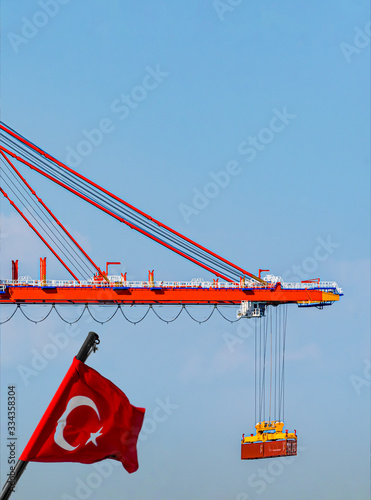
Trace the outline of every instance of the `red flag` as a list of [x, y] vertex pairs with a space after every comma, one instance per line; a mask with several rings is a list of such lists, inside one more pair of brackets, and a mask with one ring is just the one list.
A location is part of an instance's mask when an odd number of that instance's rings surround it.
[[145, 410], [131, 405], [125, 394], [111, 382], [102, 376], [95, 370], [74, 358], [73, 362], [52, 400], [20, 457], [24, 461], [49, 462], [77, 462], [89, 464], [109, 458], [120, 461], [129, 473], [135, 472], [138, 468], [138, 463], [136, 446], [139, 433], [143, 422]]

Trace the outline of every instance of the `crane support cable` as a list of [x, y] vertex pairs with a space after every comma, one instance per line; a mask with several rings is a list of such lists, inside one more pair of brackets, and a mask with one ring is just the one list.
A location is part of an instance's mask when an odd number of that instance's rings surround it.
[[9, 166], [2, 158], [2, 181], [8, 188], [14, 197], [14, 202], [18, 204], [18, 208], [22, 211], [23, 215], [26, 215], [34, 221], [34, 225], [61, 257], [74, 270], [74, 274], [80, 274], [88, 278], [92, 275], [93, 269], [90, 264], [80, 253], [78, 249], [69, 239], [45, 209], [35, 199], [24, 184]]
[[[161, 238], [153, 237], [150, 232], [141, 228], [129, 221], [125, 221], [129, 226], [179, 254], [185, 257], [215, 274], [229, 281], [236, 281], [238, 277], [247, 276], [258, 282], [262, 282], [262, 280], [245, 270], [214, 253], [178, 232], [174, 230], [116, 196], [97, 184], [71, 169], [38, 147], [4, 124], [0, 122], [0, 129], [8, 135], [2, 137], [9, 140], [9, 136], [22, 145], [23, 154], [25, 153], [24, 149], [25, 145], [34, 156], [35, 152], [39, 158], [45, 159], [76, 178], [82, 183], [102, 193], [110, 199], [115, 201], [128, 210], [150, 223], [156, 228], [162, 230], [165, 241]], [[207, 256], [215, 258], [214, 266], [224, 264], [229, 271], [228, 273], [213, 269], [210, 264], [202, 263], [191, 257], [184, 252], [165, 242], [172, 236], [177, 238], [178, 247], [180, 241], [189, 244], [190, 248], [196, 249], [203, 253], [203, 259]], [[58, 183], [63, 187], [67, 189], [66, 183]], [[37, 171], [45, 176], [45, 172], [33, 168]], [[56, 182], [52, 175], [49, 179]], [[77, 194], [77, 192], [70, 189], [72, 193]], [[84, 197], [85, 201], [89, 201], [88, 197]], [[13, 153], [12, 157], [16, 157]], [[12, 152], [6, 151], [10, 154]], [[98, 208], [103, 209], [97, 205]], [[106, 213], [112, 214], [106, 211]], [[28, 164], [24, 161], [23, 163]]]
[[[86, 187], [83, 189], [80, 188], [80, 192], [76, 189], [71, 187], [71, 183], [75, 186], [77, 178], [72, 178], [69, 185], [64, 181], [65, 175], [60, 175], [54, 173], [48, 173], [42, 170], [43, 166], [39, 170], [34, 164], [38, 164], [40, 168], [40, 161], [32, 158], [33, 163], [28, 162], [23, 158], [18, 156], [11, 151], [1, 146], [1, 149], [26, 165], [58, 184], [72, 192], [78, 196], [104, 211], [115, 217], [112, 210], [106, 210], [103, 208], [101, 203], [93, 200], [94, 194], [90, 196], [86, 196], [86, 191], [90, 191]], [[224, 279], [228, 281], [238, 281], [241, 275], [236, 274], [236, 270], [227, 266], [227, 265], [222, 262], [219, 262], [210, 255], [206, 254], [203, 258], [206, 259], [209, 268], [209, 262], [211, 262], [213, 266], [218, 266], [223, 268], [218, 270], [219, 275], [215, 270], [215, 267], [211, 268], [211, 272], [218, 275]], [[180, 240], [180, 244], [178, 241], [178, 246], [185, 248], [185, 244], [188, 245], [188, 254], [193, 253], [200, 260], [201, 255], [200, 254], [201, 251], [193, 247], [189, 244], [183, 240]], [[125, 219], [116, 217], [119, 221], [127, 223], [131, 227], [141, 232], [141, 229], [135, 224]], [[162, 236], [163, 238], [171, 241], [175, 237], [164, 233]], [[151, 230], [158, 233], [162, 229], [155, 226]], [[95, 194], [95, 199], [102, 200], [101, 196]], [[105, 203], [112, 207], [112, 200]], [[147, 231], [147, 237], [152, 237], [148, 233], [151, 231]], [[228, 277], [226, 277], [224, 273], [227, 271]], [[26, 155], [22, 150], [21, 152], [25, 157]], [[175, 248], [171, 248], [172, 250], [176, 252]], [[139, 221], [139, 224], [146, 225]], [[166, 242], [160, 244], [162, 244], [166, 246]], [[199, 265], [202, 265], [198, 262], [195, 262]], [[59, 179], [62, 177], [63, 181]], [[234, 274], [233, 278], [230, 276]], [[54, 166], [50, 168], [56, 168]]]
[[[238, 281], [241, 277], [239, 272], [208, 254], [203, 252], [197, 248], [192, 246], [184, 240], [182, 240], [174, 235], [166, 233], [163, 229], [153, 224], [148, 219], [141, 220], [137, 213], [132, 214], [122, 206], [99, 191], [90, 186], [83, 185], [79, 179], [73, 176], [66, 171], [61, 170], [56, 166], [41, 156], [35, 157], [33, 150], [28, 150], [24, 151], [22, 143], [12, 144], [11, 142], [10, 147], [23, 156], [23, 158], [4, 148], [2, 149], [34, 170], [36, 164], [42, 170], [41, 175], [49, 174], [54, 182], [59, 181], [74, 189], [91, 200], [96, 202], [100, 205], [104, 205], [116, 214], [125, 216], [127, 222], [132, 222], [136, 226], [140, 225], [151, 233], [156, 235], [161, 239], [174, 244], [173, 246], [178, 245], [178, 249], [185, 250], [188, 255], [192, 254], [194, 258], [199, 261], [203, 259], [203, 263], [213, 268], [214, 275], [216, 270], [224, 277], [226, 273], [230, 279], [227, 281]], [[9, 138], [5, 137], [4, 142], [9, 142]], [[28, 158], [31, 162], [27, 162], [24, 157]]]
[[[73, 243], [99, 274], [102, 275], [102, 273], [100, 269], [78, 243], [64, 226], [45, 204], [41, 198], [37, 196], [36, 192], [31, 187], [26, 180], [20, 173], [6, 155], [0, 150], [1, 155], [2, 155], [10, 166], [30, 192], [34, 196], [44, 209], [59, 227], [65, 234], [69, 240], [71, 240]], [[83, 260], [80, 255], [75, 252], [78, 256], [81, 262], [85, 264]], [[70, 248], [74, 251], [74, 247], [70, 244]]]
[[[41, 168], [48, 168], [48, 173], [55, 179], [60, 181], [90, 199], [90, 203], [95, 200], [99, 205], [104, 206], [117, 215], [125, 217], [127, 219], [131, 218], [131, 222], [137, 226], [141, 224], [143, 228], [153, 235], [157, 235], [161, 239], [167, 239], [168, 243], [172, 243], [172, 246], [177, 245], [181, 249], [185, 251], [188, 255], [193, 254], [193, 257], [199, 260], [203, 258], [207, 262], [203, 262], [210, 266], [214, 266], [213, 269], [218, 268], [218, 273], [227, 273], [231, 278], [231, 268], [225, 264], [219, 262], [213, 257], [207, 254], [203, 255], [199, 249], [193, 247], [189, 244], [173, 235], [166, 235], [162, 229], [156, 226], [150, 225], [150, 221], [144, 220], [140, 220], [136, 214], [131, 214], [120, 206], [117, 202], [111, 200], [100, 193], [96, 193], [89, 187], [85, 186], [81, 187], [81, 183], [78, 178], [68, 177], [64, 172], [56, 171], [54, 166], [46, 165], [42, 165], [39, 159], [29, 158], [29, 154], [21, 151], [22, 154], [33, 162], [31, 165], [27, 164], [31, 169], [33, 165], [37, 165]], [[233, 281], [238, 281], [240, 276], [237, 272], [233, 277]]]
[[[164, 234], [162, 229], [155, 226], [150, 227], [147, 220], [145, 222], [138, 220], [137, 216], [130, 214], [119, 206], [117, 202], [105, 199], [101, 194], [97, 194], [87, 187], [81, 188], [78, 179], [69, 177], [59, 171], [56, 172], [52, 170], [48, 172], [53, 178], [59, 180], [67, 186], [74, 189], [81, 194], [85, 194], [89, 198], [90, 202], [95, 200], [99, 205], [104, 205], [118, 215], [123, 215], [134, 220], [136, 226], [139, 224], [149, 232], [151, 232], [160, 237], [160, 239], [164, 238], [175, 245], [177, 244], [180, 248], [191, 254], [198, 259], [203, 258], [206, 260], [206, 264], [213, 266], [213, 269], [219, 265], [218, 271], [221, 273], [231, 274], [231, 269], [223, 263], [220, 264], [216, 259], [207, 254], [203, 256], [200, 250], [196, 248], [192, 248], [190, 244], [181, 240], [177, 240], [175, 236]], [[32, 165], [37, 165], [42, 168], [55, 169], [55, 167], [40, 165], [40, 159], [29, 158], [30, 154], [21, 151], [22, 154], [33, 162], [32, 164], [26, 162], [21, 158], [18, 159], [32, 168]], [[233, 278], [233, 281], [238, 281], [240, 275], [236, 274]], [[12, 153], [3, 148], [8, 154]], [[17, 146], [13, 149], [19, 149]]]
[[33, 230], [45, 244], [49, 249], [61, 263], [71, 275], [74, 279], [80, 283], [79, 279], [78, 279], [67, 265], [59, 256], [49, 244], [37, 230], [29, 220], [9, 197], [5, 191], [0, 187], [0, 192], [5, 196], [3, 197], [7, 198], [10, 203]]
[[[65, 259], [71, 263], [72, 267], [76, 266], [83, 275], [85, 271], [76, 258], [76, 251], [73, 247], [69, 249], [67, 248], [68, 244], [58, 232], [58, 228], [51, 226], [45, 215], [39, 208], [34, 200], [29, 193], [25, 192], [25, 187], [14, 174], [12, 178], [12, 171], [8, 172], [3, 168], [2, 171], [2, 180], [14, 197], [14, 202], [17, 201], [18, 207], [24, 215], [28, 214], [33, 219], [35, 227], [39, 225], [39, 231], [45, 235], [46, 239], [53, 243], [55, 248], [63, 255]], [[36, 204], [36, 209], [32, 206]]]
[[138, 227], [104, 207], [75, 190], [64, 183], [54, 178], [45, 172], [44, 172], [27, 161], [15, 155], [10, 151], [0, 146], [0, 150], [4, 151], [31, 168], [69, 191], [95, 206], [101, 210], [132, 228], [159, 243], [200, 266], [214, 274], [230, 282], [235, 281], [230, 278], [199, 262], [192, 257], [154, 236], [148, 232]]

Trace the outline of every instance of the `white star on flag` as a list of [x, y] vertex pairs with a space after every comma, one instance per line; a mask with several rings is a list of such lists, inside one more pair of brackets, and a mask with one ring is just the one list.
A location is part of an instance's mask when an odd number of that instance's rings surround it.
[[91, 442], [96, 446], [97, 446], [97, 442], [96, 441], [97, 437], [101, 436], [103, 434], [100, 432], [103, 428], [102, 426], [96, 433], [92, 433], [90, 434], [90, 438], [86, 441], [85, 445], [86, 445], [90, 442]]

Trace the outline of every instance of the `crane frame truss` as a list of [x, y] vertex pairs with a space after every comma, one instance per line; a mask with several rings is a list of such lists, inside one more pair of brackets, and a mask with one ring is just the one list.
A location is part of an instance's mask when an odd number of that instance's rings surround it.
[[81, 283], [70, 281], [63, 284], [58, 284], [54, 281], [23, 282], [19, 280], [13, 281], [9, 280], [0, 284], [0, 303], [5, 304], [115, 304], [132, 305], [137, 304], [148, 305], [152, 304], [187, 305], [205, 304], [218, 305], [238, 305], [245, 301], [260, 302], [270, 305], [277, 305], [287, 303], [323, 306], [338, 301], [341, 293], [334, 283], [309, 283], [296, 284], [266, 283], [266, 285], [256, 285], [249, 287], [243, 285], [217, 282], [199, 284], [175, 282], [167, 285], [162, 282], [144, 282], [140, 283], [121, 282]]

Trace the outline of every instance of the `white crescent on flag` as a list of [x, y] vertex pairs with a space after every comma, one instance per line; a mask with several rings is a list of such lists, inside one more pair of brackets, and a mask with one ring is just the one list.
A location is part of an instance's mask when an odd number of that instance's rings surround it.
[[[92, 408], [96, 413], [100, 421], [99, 412], [97, 407], [93, 400], [87, 397], [83, 396], [75, 396], [69, 400], [65, 411], [59, 419], [54, 436], [54, 440], [57, 445], [64, 449], [68, 451], [72, 451], [76, 449], [79, 445], [75, 446], [70, 445], [65, 439], [63, 435], [63, 431], [67, 423], [66, 421], [69, 414], [76, 408], [80, 406], [88, 406]], [[96, 445], [95, 439], [100, 435], [102, 428], [96, 433], [91, 433], [91, 436], [85, 444], [91, 441]]]

